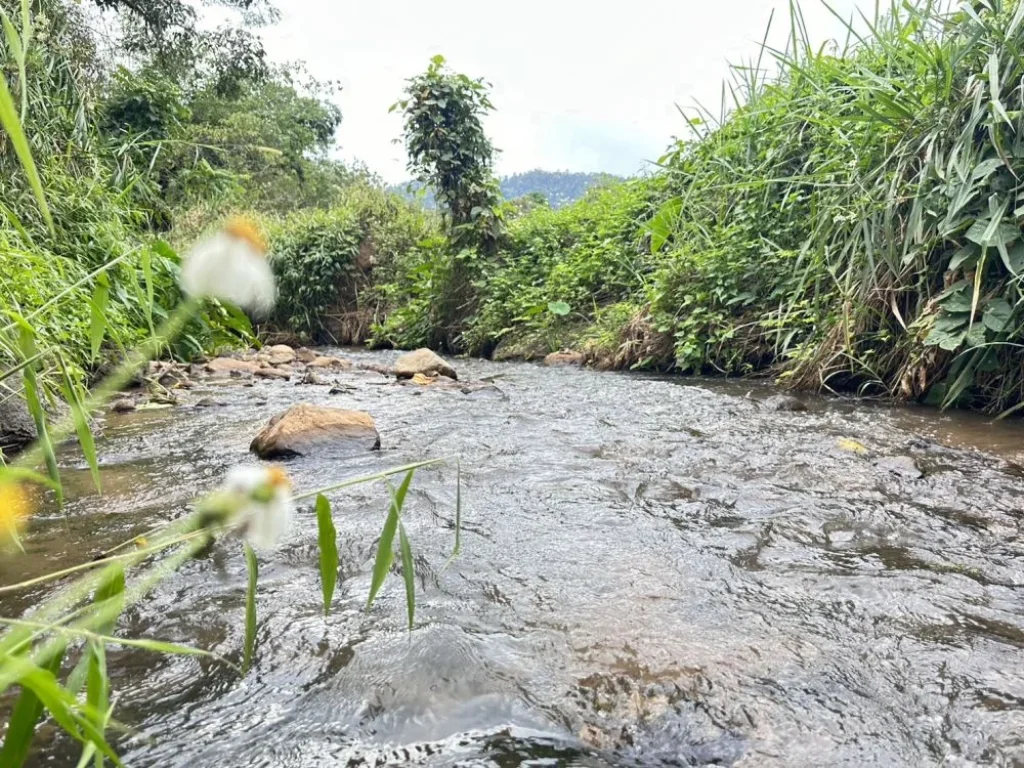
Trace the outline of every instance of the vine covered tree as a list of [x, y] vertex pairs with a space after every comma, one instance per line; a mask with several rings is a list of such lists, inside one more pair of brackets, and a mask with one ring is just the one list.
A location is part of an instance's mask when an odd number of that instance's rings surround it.
[[462, 321], [471, 311], [474, 301], [473, 283], [481, 274], [484, 262], [496, 252], [503, 225], [499, 209], [500, 193], [492, 168], [494, 149], [483, 128], [482, 118], [493, 109], [487, 82], [450, 71], [441, 55], [432, 59], [426, 72], [409, 80], [404, 97], [392, 107], [392, 111], [401, 110], [404, 116], [404, 134], [408, 157], [408, 168], [417, 182], [432, 189], [444, 222], [449, 244], [445, 273], [448, 290], [443, 292], [444, 301], [435, 307], [440, 335], [431, 341], [453, 348], [459, 346]]
[[494, 149], [484, 131], [482, 118], [493, 109], [487, 82], [449, 71], [442, 56], [434, 56], [426, 72], [409, 80], [405, 98], [392, 107], [392, 111], [401, 109], [405, 117], [404, 132], [409, 161], [408, 168], [417, 181], [432, 188], [439, 208], [445, 217], [453, 243], [457, 248], [474, 247], [490, 251], [501, 233], [501, 221], [496, 211], [500, 195], [492, 171]]

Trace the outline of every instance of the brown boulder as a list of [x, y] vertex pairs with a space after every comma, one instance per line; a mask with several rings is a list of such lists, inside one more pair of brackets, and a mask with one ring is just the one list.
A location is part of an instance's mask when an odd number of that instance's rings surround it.
[[350, 450], [377, 450], [380, 446], [380, 438], [372, 417], [364, 412], [301, 404], [297, 404], [272, 419], [268, 425], [252, 442], [250, 450], [263, 459], [268, 459], [307, 455], [314, 451], [345, 449]]
[[280, 380], [288, 381], [291, 377], [291, 371], [277, 368], [267, 367], [262, 367], [255, 371], [255, 376], [260, 378]]
[[207, 372], [217, 374], [230, 374], [236, 372], [248, 373], [253, 374], [261, 367], [257, 362], [239, 360], [225, 357], [221, 357], [210, 361], [206, 366]]
[[109, 407], [111, 412], [116, 413], [126, 413], [135, 411], [137, 407], [135, 402], [130, 398], [119, 398], [112, 401]]
[[549, 367], [568, 366], [583, 366], [585, 363], [585, 357], [581, 352], [565, 351], [548, 354], [544, 359], [544, 364]]
[[265, 357], [268, 362], [272, 365], [285, 365], [293, 362], [297, 359], [297, 354], [293, 348], [287, 345], [282, 344], [272, 346], [262, 351], [261, 357]]
[[395, 374], [400, 379], [412, 379], [417, 373], [426, 376], [434, 376], [441, 375], [455, 380], [459, 379], [455, 370], [448, 362], [432, 351], [424, 348], [406, 354], [399, 358], [395, 366]]
[[319, 356], [309, 363], [310, 368], [329, 368], [342, 370], [346, 370], [352, 368], [352, 362], [341, 358], [325, 356]]
[[303, 364], [309, 364], [315, 361], [319, 356], [315, 351], [302, 347], [296, 351], [296, 359]]

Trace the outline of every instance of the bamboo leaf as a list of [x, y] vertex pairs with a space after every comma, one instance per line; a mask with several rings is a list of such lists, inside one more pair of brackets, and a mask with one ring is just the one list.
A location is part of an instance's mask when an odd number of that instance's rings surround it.
[[398, 525], [403, 573], [405, 585], [409, 631], [413, 631], [414, 626], [416, 597], [415, 592], [415, 568], [410, 544], [403, 524], [399, 521]]
[[393, 561], [393, 543], [404, 501], [415, 470], [410, 470], [406, 475], [398, 490], [392, 494], [392, 502], [381, 533], [377, 554], [373, 570], [369, 597], [367, 603], [367, 610], [372, 607], [378, 593], [385, 580]]
[[[89, 718], [95, 714], [91, 706], [80, 706], [73, 696], [59, 685], [54, 674], [49, 671], [32, 665], [20, 676], [19, 681], [23, 688], [33, 691], [45, 708], [61, 728], [72, 737], [84, 743], [92, 743], [117, 766], [122, 766], [122, 762]], [[76, 713], [80, 709], [83, 715]]]
[[[30, 365], [23, 370], [23, 381], [27, 407], [36, 427], [38, 444], [43, 453], [49, 476], [55, 487], [58, 506], [63, 507], [63, 490], [61, 484], [59, 470], [53, 446], [48, 433], [45, 413], [43, 409], [40, 389], [34, 366]], [[26, 359], [35, 356], [35, 345], [32, 330], [22, 325], [20, 340], [22, 354]]]
[[[103, 642], [91, 641], [88, 646], [89, 664], [87, 683], [86, 701], [95, 711], [100, 718], [94, 722], [97, 729], [102, 733], [106, 730], [107, 720], [110, 708], [109, 699], [109, 679], [107, 669], [106, 651]], [[94, 746], [89, 743], [86, 747], [83, 757], [83, 761], [87, 762], [88, 756], [94, 750]], [[102, 768], [104, 762], [101, 755], [95, 754], [95, 760], [96, 768]]]
[[110, 287], [109, 279], [105, 273], [98, 276], [93, 295], [90, 302], [91, 309], [90, 332], [91, 358], [94, 362], [98, 357], [107, 329], [106, 313], [109, 301]]
[[[43, 712], [43, 704], [32, 690], [25, 688], [21, 693], [10, 717], [0, 756], [0, 766], [20, 766], [25, 762], [34, 737], [35, 728]], [[46, 668], [50, 674], [55, 675], [59, 672], [64, 655], [63, 651], [54, 656]]]
[[329, 501], [324, 495], [318, 495], [316, 503], [316, 511], [318, 526], [318, 538], [320, 554], [320, 570], [325, 616], [329, 615], [337, 580], [339, 559], [337, 545], [337, 535], [331, 512], [331, 506]]
[[258, 564], [255, 552], [247, 542], [244, 546], [248, 572], [248, 585], [246, 599], [246, 609], [245, 634], [242, 670], [243, 675], [247, 673], [251, 667], [255, 652], [257, 628], [256, 599], [256, 594], [258, 575]]
[[83, 402], [76, 383], [72, 380], [62, 356], [58, 354], [58, 359], [62, 374], [62, 386], [66, 400], [71, 408], [73, 422], [83, 454], [90, 468], [91, 475], [96, 491], [102, 493], [101, 477], [95, 443]]
[[50, 230], [51, 234], [55, 234], [55, 228], [45, 196], [42, 183], [13, 101], [5, 77], [0, 76], [0, 126], [8, 136], [12, 146], [20, 162], [31, 187], [41, 214]]

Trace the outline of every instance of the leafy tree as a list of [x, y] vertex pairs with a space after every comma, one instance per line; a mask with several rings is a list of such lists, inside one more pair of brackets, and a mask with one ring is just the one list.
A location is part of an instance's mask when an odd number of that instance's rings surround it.
[[484, 131], [481, 118], [493, 109], [486, 82], [447, 70], [443, 56], [435, 56], [425, 73], [409, 80], [405, 98], [392, 107], [392, 111], [401, 109], [405, 116], [404, 129], [409, 169], [419, 183], [433, 187], [451, 247], [440, 272], [445, 278], [439, 282], [438, 302], [431, 304], [431, 344], [459, 347], [464, 320], [474, 304], [474, 281], [480, 277], [483, 261], [495, 253], [503, 224], [498, 204], [500, 197], [492, 171], [494, 149]]
[[449, 71], [442, 56], [435, 56], [425, 73], [411, 79], [406, 90], [407, 98], [392, 106], [392, 111], [401, 109], [405, 117], [404, 131], [408, 158], [408, 168], [418, 182], [430, 186], [448, 226], [451, 239], [456, 247], [480, 247], [491, 252], [501, 233], [501, 221], [496, 209], [498, 194], [492, 171], [494, 150], [483, 129], [482, 117], [493, 109], [486, 82]]

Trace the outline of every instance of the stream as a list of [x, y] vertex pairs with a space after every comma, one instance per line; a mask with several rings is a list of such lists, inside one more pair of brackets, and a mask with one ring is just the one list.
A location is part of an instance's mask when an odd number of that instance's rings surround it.
[[[191, 498], [215, 487], [230, 466], [254, 461], [248, 444], [268, 418], [299, 401], [369, 411], [377, 421], [383, 450], [340, 459], [296, 458], [284, 465], [301, 491], [429, 458], [461, 458], [464, 552], [445, 569], [453, 548], [457, 486], [455, 463], [416, 474], [403, 517], [416, 555], [418, 601], [415, 632], [407, 632], [403, 580], [392, 573], [372, 611], [364, 611], [375, 547], [390, 497], [379, 482], [332, 494], [341, 565], [332, 615], [323, 617], [314, 511], [306, 503], [284, 547], [260, 559], [258, 649], [247, 677], [213, 661], [120, 649], [109, 652], [116, 718], [135, 730], [117, 742], [128, 768], [312, 768], [322, 766], [786, 766], [1024, 766], [1024, 471], [1014, 461], [1024, 449], [1024, 424], [854, 401], [807, 398], [809, 412], [768, 412], [757, 404], [775, 392], [762, 384], [547, 368], [533, 364], [456, 360], [461, 378], [495, 385], [470, 393], [397, 383], [368, 370], [332, 374], [348, 391], [281, 381], [199, 385], [182, 407], [106, 416], [98, 443], [106, 493], [97, 496], [78, 453], [66, 448], [67, 515], [37, 517], [23, 556], [0, 561], [0, 583], [8, 584], [81, 561], [188, 510]], [[196, 646], [238, 661], [243, 639], [246, 568], [238, 541], [222, 541], [124, 614], [120, 632]], [[33, 766], [76, 766], [80, 749], [44, 726]], [[15, 616], [48, 593], [44, 587], [2, 599], [0, 613]], [[355, 361], [390, 364], [396, 354], [332, 350]], [[221, 401], [221, 407], [189, 406], [201, 396]]]

